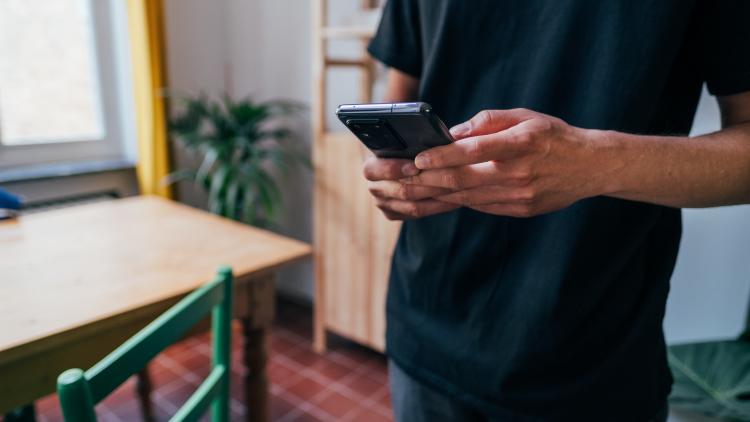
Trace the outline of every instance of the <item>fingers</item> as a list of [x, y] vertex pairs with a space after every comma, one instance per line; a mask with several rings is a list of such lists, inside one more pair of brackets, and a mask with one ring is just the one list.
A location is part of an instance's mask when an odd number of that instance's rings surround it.
[[487, 185], [516, 186], [523, 186], [529, 184], [533, 178], [531, 169], [525, 167], [523, 163], [513, 165], [494, 161], [490, 161], [482, 163], [464, 166], [421, 171], [418, 175], [399, 180], [406, 184], [413, 184], [454, 190], [463, 190]]
[[395, 199], [376, 198], [376, 204], [384, 213], [389, 220], [393, 216], [399, 216], [404, 218], [394, 218], [397, 219], [402, 219], [419, 218], [449, 211], [461, 207], [458, 205], [431, 199], [416, 201], [406, 201]]
[[523, 121], [535, 117], [535, 113], [526, 109], [512, 109], [508, 110], [485, 110], [478, 113], [469, 120], [450, 129], [451, 135], [456, 139], [463, 139], [470, 136], [477, 136], [490, 134], [505, 130]]
[[532, 217], [539, 214], [533, 206], [522, 204], [492, 204], [490, 205], [480, 205], [468, 207], [475, 210], [486, 213], [505, 216], [524, 218]]
[[368, 182], [368, 189], [373, 196], [386, 199], [390, 198], [392, 199], [409, 200], [413, 201], [432, 198], [452, 192], [447, 189], [426, 186], [405, 184], [395, 181], [376, 181], [374, 182]]
[[385, 209], [381, 209], [381, 211], [388, 220], [395, 221], [402, 221], [410, 219], [408, 216], [401, 214]]
[[534, 141], [539, 127], [545, 125], [527, 120], [506, 130], [495, 133], [464, 138], [448, 145], [435, 147], [420, 153], [415, 159], [415, 164], [418, 169], [423, 170], [473, 164], [495, 160], [508, 160], [534, 151]]
[[371, 181], [388, 180], [397, 180], [404, 177], [413, 176], [419, 173], [419, 169], [416, 168], [412, 160], [404, 159], [386, 159], [378, 158], [374, 156], [370, 156], [365, 161], [363, 169], [364, 175], [366, 179]]
[[533, 204], [536, 199], [535, 192], [527, 187], [516, 188], [512, 188], [501, 186], [484, 186], [476, 188], [453, 192], [449, 194], [435, 197], [435, 199], [464, 206], [486, 205], [500, 203], [519, 204], [526, 205]]

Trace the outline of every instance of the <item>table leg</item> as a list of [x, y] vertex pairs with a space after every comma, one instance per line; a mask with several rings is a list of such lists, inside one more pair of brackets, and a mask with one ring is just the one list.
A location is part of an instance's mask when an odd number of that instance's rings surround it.
[[266, 328], [255, 326], [249, 318], [243, 318], [242, 322], [244, 338], [244, 362], [247, 369], [245, 380], [245, 392], [247, 411], [247, 420], [250, 422], [263, 422], [268, 421], [268, 382], [266, 374], [266, 365], [267, 361], [266, 346]]
[[4, 419], [5, 422], [36, 422], [36, 417], [34, 404], [31, 404], [15, 409], [12, 411], [5, 414]]
[[155, 421], [151, 399], [152, 384], [147, 365], [140, 371], [138, 373], [136, 377], [136, 388], [141, 408], [143, 420], [147, 422]]

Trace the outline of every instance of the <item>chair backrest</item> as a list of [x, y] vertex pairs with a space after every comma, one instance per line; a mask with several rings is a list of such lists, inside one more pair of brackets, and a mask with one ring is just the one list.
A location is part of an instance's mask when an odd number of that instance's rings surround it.
[[68, 369], [58, 377], [57, 388], [65, 421], [96, 422], [94, 406], [130, 377], [142, 369], [152, 359], [165, 348], [178, 340], [207, 314], [212, 310], [213, 352], [212, 371], [170, 421], [197, 421], [212, 405], [212, 421], [229, 421], [229, 396], [232, 302], [232, 272], [230, 267], [221, 267], [216, 278], [188, 295], [88, 370]]

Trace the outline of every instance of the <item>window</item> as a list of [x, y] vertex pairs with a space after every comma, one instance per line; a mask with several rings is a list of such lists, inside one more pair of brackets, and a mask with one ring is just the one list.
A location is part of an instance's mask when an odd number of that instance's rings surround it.
[[129, 155], [125, 139], [133, 139], [132, 100], [124, 2], [117, 0], [0, 0], [0, 169], [54, 163], [122, 159]]

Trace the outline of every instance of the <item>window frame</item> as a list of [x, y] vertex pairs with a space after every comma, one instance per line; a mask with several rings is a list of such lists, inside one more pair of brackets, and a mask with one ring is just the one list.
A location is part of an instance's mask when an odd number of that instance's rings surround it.
[[92, 14], [93, 29], [92, 33], [95, 58], [93, 69], [99, 87], [99, 111], [104, 134], [104, 139], [86, 140], [67, 140], [56, 142], [44, 142], [15, 145], [3, 145], [0, 133], [0, 171], [25, 167], [92, 161], [123, 160], [135, 162], [135, 124], [131, 61], [127, 27], [125, 2], [117, 0], [86, 0]]

